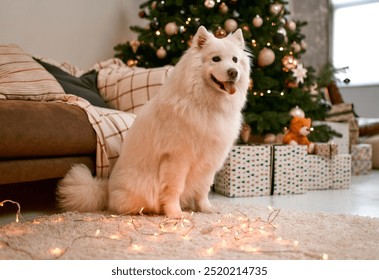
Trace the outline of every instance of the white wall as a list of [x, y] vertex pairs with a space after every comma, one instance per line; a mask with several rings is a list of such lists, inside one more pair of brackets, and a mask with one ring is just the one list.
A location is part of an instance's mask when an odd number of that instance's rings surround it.
[[139, 6], [144, 0], [25, 0], [0, 0], [0, 43], [15, 43], [31, 54], [49, 57], [59, 61], [66, 61], [84, 69], [91, 66], [98, 61], [114, 57], [113, 47], [117, 44], [135, 38], [136, 34], [130, 31], [129, 26], [134, 25], [144, 26], [146, 22], [138, 17]]
[[364, 87], [341, 87], [340, 90], [342, 96], [345, 102], [354, 104], [355, 112], [361, 117], [375, 118], [379, 118], [379, 86], [366, 86]]

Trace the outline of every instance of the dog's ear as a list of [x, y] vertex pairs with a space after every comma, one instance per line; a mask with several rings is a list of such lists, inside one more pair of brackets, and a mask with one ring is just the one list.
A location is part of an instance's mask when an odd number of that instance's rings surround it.
[[243, 48], [245, 47], [245, 44], [243, 36], [242, 29], [240, 28], [238, 29], [231, 35], [232, 37], [242, 49]]
[[194, 37], [192, 43], [195, 48], [201, 49], [205, 43], [209, 38], [211, 34], [210, 34], [204, 26], [200, 26], [197, 31]]

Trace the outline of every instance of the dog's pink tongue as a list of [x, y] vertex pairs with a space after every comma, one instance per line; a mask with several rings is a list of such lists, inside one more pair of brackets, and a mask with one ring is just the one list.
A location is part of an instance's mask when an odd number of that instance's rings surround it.
[[233, 82], [225, 82], [223, 83], [225, 88], [228, 93], [232, 95], [233, 94], [237, 91], [236, 90], [235, 83]]

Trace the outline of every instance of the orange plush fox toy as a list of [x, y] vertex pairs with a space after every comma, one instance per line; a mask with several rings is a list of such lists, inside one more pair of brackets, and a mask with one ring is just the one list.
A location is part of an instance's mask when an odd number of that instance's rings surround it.
[[283, 144], [296, 145], [307, 145], [308, 147], [308, 153], [313, 153], [314, 149], [314, 143], [310, 142], [307, 137], [311, 131], [310, 129], [311, 127], [311, 119], [309, 118], [305, 118], [296, 116], [292, 118], [288, 132], [284, 135], [283, 140], [282, 139]]

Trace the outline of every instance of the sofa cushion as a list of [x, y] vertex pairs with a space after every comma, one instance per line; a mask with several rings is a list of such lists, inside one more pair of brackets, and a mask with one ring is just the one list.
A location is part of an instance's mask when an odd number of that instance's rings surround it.
[[58, 96], [65, 94], [63, 89], [54, 77], [49, 73], [28, 54], [24, 52], [21, 48], [13, 44], [6, 45], [0, 45], [0, 99], [18, 99], [41, 100], [49, 100], [54, 99]]
[[56, 156], [83, 155], [95, 153], [96, 149], [96, 135], [91, 125], [85, 112], [81, 108], [63, 103], [49, 102], [39, 102], [20, 100], [0, 100], [0, 159]]
[[101, 95], [107, 104], [111, 107], [118, 110], [131, 113], [138, 115], [141, 108], [145, 104], [158, 93], [159, 90], [167, 79], [174, 67], [170, 65], [162, 67], [152, 68], [128, 67], [123, 64], [116, 66], [115, 64], [108, 68], [101, 69], [98, 73], [98, 87]]
[[40, 60], [36, 58], [34, 59], [45, 68], [50, 74], [54, 76], [59, 83], [67, 94], [72, 94], [83, 98], [90, 102], [93, 106], [104, 107], [109, 108], [101, 97], [97, 88], [97, 71], [93, 70], [84, 74], [79, 77], [76, 77], [64, 71], [56, 66]]

